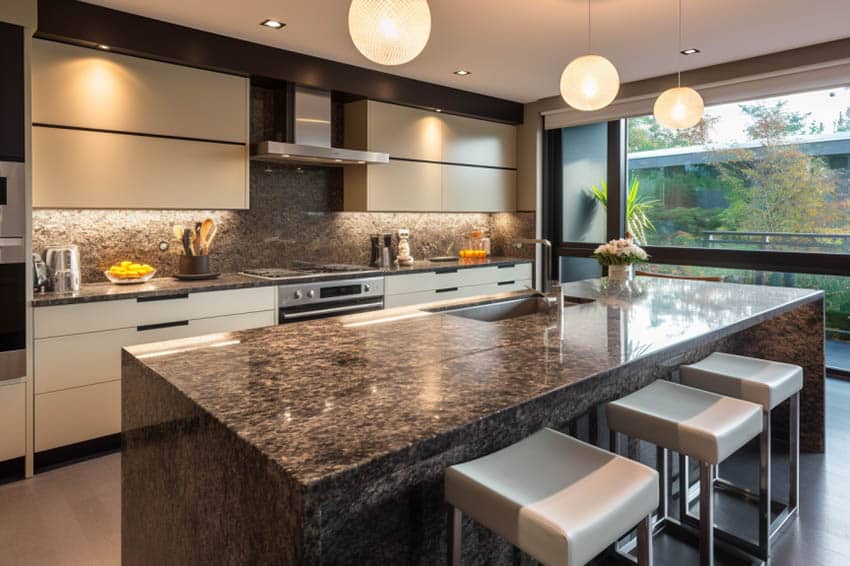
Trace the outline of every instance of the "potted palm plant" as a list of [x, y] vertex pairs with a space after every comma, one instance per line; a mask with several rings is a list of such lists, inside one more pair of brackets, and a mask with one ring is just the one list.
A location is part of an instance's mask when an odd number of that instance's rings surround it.
[[[633, 235], [633, 239], [638, 243], [647, 244], [646, 236], [648, 232], [655, 232], [655, 227], [648, 215], [649, 210], [659, 201], [655, 199], [648, 199], [639, 194], [639, 179], [634, 179], [626, 196], [626, 229]], [[595, 185], [589, 189], [597, 202], [607, 209], [608, 198], [607, 183], [604, 181], [600, 183], [601, 189]]]

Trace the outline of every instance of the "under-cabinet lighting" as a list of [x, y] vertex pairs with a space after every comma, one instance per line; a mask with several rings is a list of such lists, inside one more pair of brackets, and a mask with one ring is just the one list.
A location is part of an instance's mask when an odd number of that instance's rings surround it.
[[688, 48], [681, 51], [680, 52], [681, 54], [686, 55], [691, 55], [695, 54], [700, 53], [700, 50], [696, 48]]
[[102, 50], [108, 50], [111, 48], [107, 45], [103, 44], [98, 44], [97, 47]]

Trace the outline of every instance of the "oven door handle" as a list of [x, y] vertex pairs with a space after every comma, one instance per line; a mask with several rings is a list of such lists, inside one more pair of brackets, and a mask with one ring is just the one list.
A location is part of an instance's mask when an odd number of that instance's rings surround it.
[[383, 301], [374, 301], [376, 302], [365, 303], [356, 305], [335, 307], [292, 313], [287, 313], [282, 310], [280, 313], [281, 320], [293, 320], [330, 314], [338, 314], [350, 312], [355, 312], [370, 309], [383, 308]]

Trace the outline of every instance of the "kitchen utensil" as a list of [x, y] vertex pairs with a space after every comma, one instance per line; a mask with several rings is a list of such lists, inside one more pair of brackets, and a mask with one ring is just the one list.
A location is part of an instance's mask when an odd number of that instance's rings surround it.
[[33, 285], [34, 289], [45, 289], [49, 283], [48, 270], [46, 265], [42, 258], [39, 254], [33, 253], [32, 256], [33, 280]]
[[384, 267], [389, 267], [394, 264], [396, 259], [396, 255], [393, 244], [393, 235], [390, 233], [383, 233], [384, 248], [388, 250], [389, 256], [388, 262], [384, 264]]
[[215, 279], [221, 276], [221, 272], [215, 272], [213, 273], [191, 274], [178, 273], [174, 275], [174, 278], [179, 280], [192, 281], [206, 280]]
[[75, 292], [80, 290], [80, 259], [78, 247], [74, 245], [63, 245], [48, 245], [45, 252], [45, 262], [48, 268], [48, 277], [54, 291], [59, 292]]
[[146, 282], [152, 279], [156, 275], [156, 270], [138, 277], [132, 278], [121, 278], [117, 277], [108, 271], [105, 271], [104, 274], [108, 280], [114, 284], [122, 285], [137, 284]]
[[191, 244], [191, 236], [192, 230], [185, 228], [181, 238], [185, 256], [190, 256], [194, 255], [192, 251]]
[[213, 240], [217, 233], [218, 228], [217, 224], [213, 223], [208, 236], [205, 243], [205, 252], [208, 256]]
[[209, 250], [208, 246], [209, 236], [211, 232], [214, 227], [214, 222], [210, 219], [205, 219], [201, 225], [199, 236], [200, 246], [200, 255], [207, 255]]
[[174, 225], [173, 228], [173, 232], [174, 238], [178, 240], [178, 241], [182, 241], [184, 231], [184, 227], [181, 225]]
[[436, 256], [438, 257], [434, 257], [428, 258], [429, 263], [430, 262], [456, 262], [458, 257], [454, 256]]

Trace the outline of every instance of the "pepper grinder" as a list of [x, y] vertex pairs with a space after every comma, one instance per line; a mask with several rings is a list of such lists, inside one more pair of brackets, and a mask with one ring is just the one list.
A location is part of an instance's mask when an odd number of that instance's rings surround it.
[[381, 234], [370, 234], [371, 246], [371, 253], [369, 265], [371, 267], [380, 267], [382, 260], [382, 251]]
[[383, 236], [384, 251], [382, 257], [383, 267], [388, 268], [393, 266], [396, 258], [393, 246], [393, 237], [391, 233], [384, 233]]
[[397, 260], [400, 266], [408, 266], [413, 264], [414, 260], [410, 253], [410, 245], [409, 241], [410, 233], [409, 229], [398, 229], [398, 255]]

